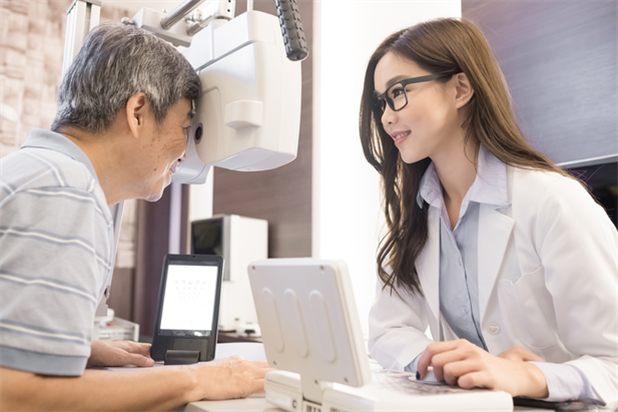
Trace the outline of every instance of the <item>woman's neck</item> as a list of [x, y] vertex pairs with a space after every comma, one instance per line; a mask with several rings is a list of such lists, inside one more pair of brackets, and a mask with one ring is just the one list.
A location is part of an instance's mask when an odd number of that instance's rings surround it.
[[452, 146], [452, 151], [431, 158], [434, 164], [443, 189], [443, 197], [451, 223], [451, 229], [454, 228], [459, 217], [459, 211], [463, 200], [476, 178], [478, 163], [478, 158], [479, 144], [471, 141], [467, 144], [462, 141], [461, 145]]

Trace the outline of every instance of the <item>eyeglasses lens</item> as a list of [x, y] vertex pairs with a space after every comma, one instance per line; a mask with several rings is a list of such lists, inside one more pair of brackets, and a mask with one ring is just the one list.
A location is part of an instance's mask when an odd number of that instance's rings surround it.
[[389, 102], [389, 106], [395, 111], [401, 110], [402, 108], [406, 106], [407, 102], [407, 97], [405, 89], [405, 86], [398, 83], [389, 88], [386, 95]]

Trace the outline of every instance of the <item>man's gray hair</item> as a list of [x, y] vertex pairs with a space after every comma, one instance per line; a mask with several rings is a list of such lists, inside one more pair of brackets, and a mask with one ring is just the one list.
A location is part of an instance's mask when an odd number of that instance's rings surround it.
[[105, 131], [111, 126], [120, 110], [124, 108], [130, 97], [142, 91], [146, 95], [156, 122], [161, 125], [169, 109], [183, 97], [192, 101], [198, 98], [200, 93], [200, 80], [189, 63], [172, 45], [144, 30], [129, 24], [102, 24], [89, 33], [82, 47], [69, 69], [63, 77], [58, 96], [58, 111], [51, 128], [54, 132], [63, 127], [73, 127], [83, 131], [93, 133]]

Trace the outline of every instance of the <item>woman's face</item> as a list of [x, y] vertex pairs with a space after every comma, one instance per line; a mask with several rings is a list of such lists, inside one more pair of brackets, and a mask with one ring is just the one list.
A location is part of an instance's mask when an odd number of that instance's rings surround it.
[[[461, 122], [458, 118], [456, 99], [456, 81], [455, 76], [446, 83], [439, 83], [435, 81], [430, 81], [405, 85], [405, 91], [408, 103], [404, 108], [398, 111], [393, 111], [387, 104], [381, 119], [384, 130], [390, 135], [399, 151], [403, 161], [408, 164], [416, 162], [428, 157], [434, 159], [453, 149], [453, 145], [461, 135]], [[374, 75], [375, 91], [377, 95], [384, 93], [390, 86], [401, 80], [433, 74], [422, 69], [412, 61], [389, 52], [377, 64]], [[397, 90], [394, 95], [401, 94], [404, 90]]]

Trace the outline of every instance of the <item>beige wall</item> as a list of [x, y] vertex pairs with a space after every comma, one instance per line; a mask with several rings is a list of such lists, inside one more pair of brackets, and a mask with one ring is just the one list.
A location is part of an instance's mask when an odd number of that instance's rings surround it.
[[[16, 110], [19, 116], [17, 123], [4, 119], [0, 120], [0, 158], [17, 149], [25, 140], [28, 132], [33, 128], [50, 128], [56, 112], [56, 99], [61, 76], [66, 22], [66, 11], [72, 0], [2, 0], [0, 4], [0, 103]], [[117, 21], [128, 14], [121, 9], [110, 7], [102, 7], [102, 18]]]

